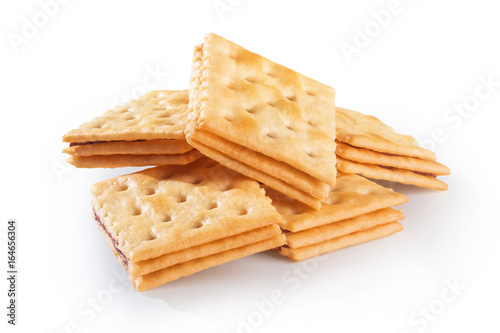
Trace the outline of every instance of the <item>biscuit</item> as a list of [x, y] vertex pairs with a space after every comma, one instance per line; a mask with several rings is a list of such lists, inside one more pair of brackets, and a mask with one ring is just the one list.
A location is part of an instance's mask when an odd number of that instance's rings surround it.
[[108, 111], [101, 116], [93, 119], [89, 122], [83, 124], [77, 129], [73, 129], [63, 136], [63, 142], [73, 142], [82, 143], [100, 141], [127, 141], [146, 140], [169, 139], [181, 140], [185, 139], [184, 132], [187, 120], [187, 107], [189, 99], [189, 95], [187, 90], [172, 91], [164, 90], [148, 92], [135, 100], [131, 100], [123, 106], [120, 106]]
[[219, 265], [247, 256], [275, 248], [281, 246], [284, 242], [284, 235], [279, 235], [272, 238], [252, 244], [229, 250], [196, 259], [173, 266], [131, 279], [134, 286], [138, 291], [143, 291], [177, 279], [182, 277], [191, 275], [205, 269]]
[[380, 166], [384, 166], [431, 174], [436, 175], [449, 175], [450, 171], [449, 168], [442, 164], [432, 160], [426, 160], [419, 158], [397, 155], [389, 155], [362, 148], [354, 147], [338, 141], [336, 151], [337, 155], [347, 160], [367, 164], [375, 164]]
[[377, 225], [404, 219], [404, 214], [399, 210], [395, 210], [391, 208], [385, 208], [352, 218], [313, 228], [297, 232], [285, 232], [286, 240], [287, 241], [286, 245], [291, 248], [297, 248], [311, 245], [319, 243], [358, 231], [369, 229]]
[[368, 229], [356, 232], [325, 241], [320, 243], [298, 248], [281, 247], [275, 250], [279, 253], [289, 258], [294, 261], [299, 261], [347, 247], [387, 236], [403, 230], [402, 224], [398, 222], [391, 222], [383, 224]]
[[125, 267], [131, 277], [135, 277], [153, 272], [165, 268], [202, 257], [259, 242], [275, 237], [281, 234], [280, 228], [276, 225], [267, 226], [211, 242], [167, 254], [158, 257], [136, 262], [129, 262]]
[[67, 160], [68, 163], [80, 168], [106, 168], [129, 167], [169, 165], [183, 165], [188, 164], [196, 160], [202, 156], [198, 151], [193, 149], [183, 154], [174, 154], [160, 155], [156, 154], [146, 155], [105, 155], [83, 156], [78, 155], [70, 156]]
[[[186, 131], [186, 138], [191, 145], [210, 157], [228, 166], [243, 165], [238, 171], [281, 191], [283, 187], [277, 188], [276, 184], [280, 182], [285, 183], [316, 199], [313, 206], [318, 207], [318, 201], [324, 200], [328, 194], [329, 187], [335, 185], [335, 93], [334, 89], [304, 76], [247, 50], [214, 34], [209, 34], [202, 45], [195, 49], [190, 89], [189, 119]], [[301, 196], [290, 190], [287, 194], [302, 202]], [[230, 164], [227, 160], [235, 160], [239, 163]], [[268, 181], [271, 177], [278, 181]], [[256, 153], [247, 154], [248, 150]], [[214, 150], [221, 154], [213, 154]], [[317, 187], [318, 182], [324, 183]]]
[[135, 262], [158, 257], [165, 254], [182, 250], [274, 224], [279, 224], [281, 218], [257, 182], [222, 166], [206, 157], [185, 166], [160, 166], [135, 173], [116, 177], [94, 184], [91, 189], [93, 207], [97, 221], [109, 236], [122, 260]]
[[405, 195], [393, 191], [365, 178], [358, 175], [339, 173], [336, 184], [332, 189], [325, 203], [322, 203], [321, 209], [316, 210], [265, 186], [266, 193], [272, 200], [272, 204], [283, 218], [280, 224], [281, 228], [292, 232], [296, 232], [356, 217], [365, 214], [381, 209], [399, 205], [409, 201]]
[[364, 148], [379, 152], [397, 155], [410, 156], [430, 160], [436, 160], [435, 153], [419, 146], [418, 142], [411, 136], [397, 133], [394, 129], [385, 124], [376, 117], [365, 115], [359, 112], [346, 109], [340, 107], [336, 107], [336, 138], [340, 141], [356, 147]]
[[73, 145], [63, 150], [63, 152], [72, 155], [86, 156], [103, 155], [131, 154], [134, 155], [165, 154], [183, 154], [193, 149], [193, 147], [188, 144], [186, 140], [160, 140], [121, 141], [114, 141], [79, 144]]
[[422, 174], [403, 169], [383, 167], [372, 164], [368, 164], [353, 162], [344, 159], [337, 155], [337, 166], [338, 170], [347, 173], [359, 174], [369, 178], [387, 180], [401, 183], [411, 185], [444, 191], [448, 189], [448, 185], [445, 183], [435, 178], [436, 175]]

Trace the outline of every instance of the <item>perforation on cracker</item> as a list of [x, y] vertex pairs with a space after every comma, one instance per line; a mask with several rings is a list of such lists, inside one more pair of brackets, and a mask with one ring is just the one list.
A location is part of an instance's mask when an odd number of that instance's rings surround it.
[[133, 174], [116, 177], [93, 185], [91, 190], [93, 195], [92, 204], [97, 214], [126, 257], [132, 261], [144, 260], [234, 235], [268, 225], [279, 223], [281, 218], [272, 205], [257, 182], [217, 164], [206, 158], [185, 166], [165, 166], [149, 169]]

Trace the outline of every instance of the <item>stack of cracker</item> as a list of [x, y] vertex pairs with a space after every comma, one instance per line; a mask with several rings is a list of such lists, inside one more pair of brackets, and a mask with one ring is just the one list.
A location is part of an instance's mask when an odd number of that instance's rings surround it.
[[217, 35], [209, 34], [202, 45], [195, 48], [190, 88], [189, 119], [186, 133], [187, 141], [202, 153], [230, 168], [267, 185], [284, 194], [317, 209], [321, 207], [336, 179], [335, 156], [335, 93], [334, 89], [251, 52]]
[[278, 225], [281, 218], [257, 182], [222, 166], [216, 162], [205, 157], [186, 166], [161, 166], [103, 181], [92, 186], [92, 203], [96, 220], [103, 236], [128, 273], [135, 288], [142, 291], [226, 262], [283, 245], [285, 240]]
[[330, 193], [326, 203], [322, 203], [321, 210], [315, 210], [281, 194], [271, 189], [266, 189], [266, 193], [272, 200], [275, 207], [283, 219], [280, 225], [286, 237], [286, 244], [275, 251], [295, 261], [299, 261], [346, 247], [390, 235], [403, 230], [403, 225], [397, 221], [404, 219], [403, 213], [390, 207], [399, 205], [409, 201], [404, 195], [379, 185], [361, 176], [339, 172], [336, 184]]
[[447, 167], [436, 161], [435, 153], [419, 146], [418, 142], [411, 136], [399, 134], [393, 129], [376, 118], [354, 111], [338, 107], [336, 109], [337, 167], [341, 172], [360, 174], [369, 178], [391, 181], [439, 190], [448, 190], [447, 184], [437, 179], [437, 175], [449, 175], [450, 171]]
[[63, 142], [70, 142], [70, 146], [62, 151], [70, 155], [67, 162], [77, 167], [90, 168], [110, 168], [132, 166], [143, 166], [176, 164], [181, 165], [189, 163], [199, 158], [201, 154], [188, 144], [184, 135], [187, 119], [188, 90], [180, 91], [156, 91], [150, 92], [124, 105], [108, 111], [103, 116], [97, 117], [64, 135]]

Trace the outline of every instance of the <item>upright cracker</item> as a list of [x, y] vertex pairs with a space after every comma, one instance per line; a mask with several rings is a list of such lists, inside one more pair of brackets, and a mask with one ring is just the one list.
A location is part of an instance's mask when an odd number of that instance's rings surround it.
[[184, 132], [187, 120], [187, 109], [189, 98], [189, 94], [187, 90], [172, 91], [164, 90], [160, 90], [147, 93], [135, 100], [130, 101], [123, 106], [117, 107], [104, 113], [104, 115], [93, 119], [89, 122], [81, 125], [78, 129], [73, 129], [63, 136], [63, 142], [69, 142], [84, 143], [98, 141], [113, 141], [122, 140], [126, 141], [143, 140], [168, 139], [175, 139], [179, 140], [184, 139]]
[[427, 160], [413, 157], [397, 155], [389, 155], [362, 148], [352, 146], [338, 141], [336, 151], [337, 155], [345, 159], [361, 163], [392, 167], [436, 175], [449, 175], [450, 171], [449, 168], [442, 164], [432, 160]]
[[92, 185], [92, 203], [98, 222], [109, 235], [122, 259], [135, 262], [178, 251], [280, 222], [281, 218], [257, 182], [226, 168], [206, 157], [186, 166], [165, 166], [148, 169], [137, 173], [117, 177]]
[[403, 169], [384, 167], [372, 164], [357, 163], [342, 158], [338, 155], [337, 160], [337, 168], [341, 171], [347, 173], [359, 174], [369, 178], [376, 179], [387, 180], [401, 183], [411, 185], [444, 191], [448, 189], [448, 185], [445, 183], [435, 178], [435, 175], [425, 174], [421, 174]]
[[[282, 181], [319, 200], [323, 200], [328, 193], [328, 187], [323, 185], [317, 187], [311, 184], [295, 181], [304, 175], [308, 175], [328, 185], [335, 185], [335, 110], [334, 103], [335, 93], [333, 89], [249, 51], [214, 34], [209, 34], [202, 45], [196, 48], [194, 57], [190, 93], [190, 114], [186, 134], [188, 142], [203, 153], [228, 166], [227, 159], [237, 160], [234, 164], [241, 167], [236, 170], [276, 188], [275, 182], [269, 182], [269, 177]], [[292, 172], [280, 172], [283, 168], [283, 163], [288, 165]], [[255, 152], [255, 154], [239, 153], [240, 149]], [[308, 193], [310, 188], [315, 188], [314, 193]], [[207, 147], [220, 153], [215, 154]], [[261, 173], [269, 176], [262, 178]], [[301, 200], [297, 194], [296, 199]]]
[[272, 202], [283, 219], [280, 225], [283, 229], [294, 232], [308, 229], [355, 217], [384, 208], [400, 205], [408, 201], [405, 195], [395, 192], [392, 189], [386, 188], [358, 175], [339, 173], [335, 187], [331, 190], [326, 202], [321, 204], [321, 209], [317, 210], [300, 203], [293, 199], [289, 198], [278, 192], [266, 187], [266, 193], [272, 200]]
[[280, 247], [277, 252], [295, 261], [299, 261], [330, 252], [350, 246], [359, 244], [376, 239], [388, 236], [395, 233], [403, 230], [402, 224], [398, 222], [392, 222], [380, 225], [379, 225], [369, 229], [356, 232], [326, 241], [321, 243], [299, 248]]
[[337, 139], [350, 145], [390, 154], [409, 156], [432, 160], [436, 159], [435, 153], [419, 146], [418, 142], [411, 136], [397, 133], [394, 129], [385, 124], [376, 117], [365, 115], [359, 112], [346, 109], [340, 107], [336, 107], [336, 123]]

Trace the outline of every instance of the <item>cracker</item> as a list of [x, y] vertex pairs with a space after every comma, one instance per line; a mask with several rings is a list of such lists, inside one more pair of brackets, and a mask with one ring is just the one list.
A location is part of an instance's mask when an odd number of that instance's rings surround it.
[[130, 262], [125, 267], [131, 277], [135, 277], [146, 274], [175, 265], [180, 263], [185, 262], [209, 255], [252, 244], [280, 235], [282, 230], [276, 225], [271, 225], [265, 227], [253, 230], [218, 240], [164, 255], [154, 258], [137, 262]]
[[[231, 156], [241, 147], [257, 153], [260, 158], [256, 159], [252, 156], [247, 157], [246, 164], [250, 163], [253, 169], [266, 168], [262, 172], [296, 187], [296, 178], [294, 173], [280, 171], [279, 161], [330, 186], [335, 184], [335, 109], [334, 105], [335, 91], [331, 88], [249, 51], [214, 34], [209, 34], [202, 45], [195, 49], [190, 90], [190, 111], [186, 134], [188, 142], [205, 154], [204, 146], [220, 151], [225, 156]], [[215, 141], [219, 138], [232, 143], [231, 148], [221, 140], [216, 144], [204, 142], [200, 133], [211, 133]], [[255, 176], [257, 180], [265, 183], [268, 177]]]
[[314, 209], [267, 187], [266, 188], [266, 193], [271, 199], [278, 212], [284, 218], [280, 224], [281, 228], [289, 231], [296, 232], [332, 223], [348, 219], [381, 209], [399, 205], [409, 201], [405, 195], [393, 191], [363, 177], [356, 175], [339, 173], [335, 187], [332, 189], [328, 197], [319, 210]]
[[196, 149], [203, 152], [207, 156], [218, 161], [229, 168], [249, 177], [260, 181], [284, 194], [301, 202], [315, 209], [320, 209], [321, 205], [321, 201], [307, 193], [304, 192], [287, 183], [248, 165], [231, 158], [216, 150], [197, 142], [192, 142]]
[[399, 221], [404, 219], [404, 214], [399, 210], [395, 210], [391, 208], [384, 208], [382, 209], [352, 218], [329, 224], [293, 233], [289, 231], [285, 233], [287, 243], [286, 245], [291, 248], [298, 248], [319, 243], [355, 232], [372, 228], [372, 227], [394, 221]]
[[426, 160], [419, 158], [397, 155], [389, 155], [362, 148], [354, 147], [338, 141], [336, 151], [337, 155], [345, 159], [357, 162], [392, 167], [437, 175], [449, 175], [450, 171], [449, 168], [438, 162], [430, 160]]
[[352, 146], [369, 149], [379, 152], [416, 157], [431, 160], [436, 160], [435, 153], [419, 146], [418, 142], [411, 136], [397, 133], [394, 129], [385, 124], [376, 117], [365, 115], [359, 112], [337, 107], [336, 108], [336, 135], [337, 139]]
[[320, 200], [324, 200], [328, 195], [330, 189], [329, 185], [311, 176], [292, 167], [285, 163], [269, 158], [264, 155], [233, 143], [209, 132], [199, 131], [196, 136], [203, 145], [211, 147], [217, 151], [224, 152], [228, 157], [240, 162], [249, 166], [256, 163], [260, 171], [278, 179], [284, 182], [291, 182], [295, 188], [308, 194]]
[[276, 252], [288, 257], [294, 261], [299, 261], [347, 247], [387, 236], [403, 230], [402, 224], [398, 222], [389, 222], [391, 223], [382, 224], [366, 230], [356, 232], [336, 238], [317, 244], [312, 245], [299, 248], [280, 247]]
[[115, 168], [120, 167], [143, 166], [168, 165], [184, 165], [194, 161], [202, 156], [198, 151], [194, 149], [183, 154], [153, 155], [106, 155], [84, 156], [77, 155], [71, 156], [67, 160], [68, 163], [80, 168]]
[[421, 174], [403, 169], [383, 167], [372, 164], [366, 164], [350, 161], [337, 156], [337, 168], [342, 171], [348, 173], [359, 174], [369, 178], [375, 179], [386, 180], [411, 185], [444, 191], [448, 189], [448, 185], [445, 183], [437, 179], [433, 175]]
[[86, 156], [103, 155], [130, 154], [135, 155], [166, 154], [183, 154], [193, 149], [193, 147], [188, 144], [186, 140], [142, 140], [140, 141], [114, 141], [93, 143], [74, 145], [64, 149], [63, 152], [72, 155]]
[[102, 116], [94, 118], [89, 122], [83, 124], [77, 129], [73, 129], [63, 136], [63, 142], [121, 141], [149, 140], [164, 139], [172, 139], [181, 140], [185, 138], [184, 133], [187, 120], [187, 108], [189, 97], [187, 90], [173, 91], [161, 90], [147, 93], [135, 100], [130, 101], [123, 106], [118, 107], [108, 111]]
[[222, 166], [206, 157], [185, 166], [163, 166], [117, 177], [94, 184], [91, 189], [92, 195], [92, 205], [98, 221], [110, 236], [117, 249], [126, 260], [136, 262], [156, 257], [235, 235], [269, 225], [279, 223], [281, 218], [257, 182]]
[[272, 249], [283, 245], [285, 241], [284, 235], [279, 235], [267, 240], [225, 251], [189, 261], [148, 274], [131, 279], [134, 286], [138, 291], [143, 291], [175, 280], [182, 277], [191, 275], [205, 269], [219, 265], [257, 253]]

